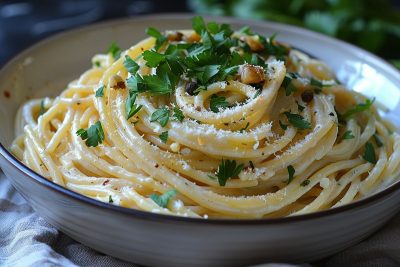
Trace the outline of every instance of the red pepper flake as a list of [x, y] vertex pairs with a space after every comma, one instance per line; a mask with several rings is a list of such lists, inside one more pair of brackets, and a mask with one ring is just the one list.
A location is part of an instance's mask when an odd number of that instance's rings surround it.
[[155, 165], [155, 168], [158, 168], [159, 166], [159, 164], [157, 162]]
[[107, 180], [105, 180], [102, 184], [103, 186], [107, 185], [110, 181], [108, 178]]
[[312, 91], [306, 90], [308, 91], [304, 91], [301, 95], [302, 100], [307, 103], [311, 102], [313, 99], [314, 95]]
[[4, 94], [4, 97], [9, 98], [11, 97], [11, 93], [7, 90], [5, 90], [3, 94]]

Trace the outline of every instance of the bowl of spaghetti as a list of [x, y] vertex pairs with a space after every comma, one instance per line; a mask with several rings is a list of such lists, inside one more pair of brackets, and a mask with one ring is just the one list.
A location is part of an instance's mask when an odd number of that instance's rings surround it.
[[0, 138], [1, 167], [16, 188], [39, 214], [59, 229], [78, 241], [100, 251], [129, 261], [146, 265], [179, 266], [241, 266], [271, 261], [302, 262], [321, 259], [360, 241], [382, 225], [400, 209], [400, 137], [397, 126], [400, 114], [400, 75], [393, 67], [377, 57], [351, 45], [303, 29], [274, 23], [249, 21], [217, 17], [207, 18], [185, 15], [162, 15], [103, 23], [57, 35], [25, 51], [5, 66], [0, 73], [0, 121], [3, 129]]

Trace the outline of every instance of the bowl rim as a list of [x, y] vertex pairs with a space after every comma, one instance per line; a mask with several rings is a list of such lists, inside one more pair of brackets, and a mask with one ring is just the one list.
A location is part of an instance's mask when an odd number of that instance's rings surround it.
[[[171, 221], [179, 223], [194, 223], [224, 225], [266, 225], [297, 222], [320, 218], [333, 215], [365, 206], [382, 199], [387, 196], [400, 189], [400, 180], [372, 195], [345, 205], [320, 211], [299, 215], [285, 217], [252, 219], [240, 219], [228, 218], [220, 219], [212, 218], [208, 219], [168, 215], [127, 208], [115, 205], [97, 200], [78, 193], [50, 181], [43, 176], [37, 173], [25, 165], [20, 161], [0, 142], [0, 155], [14, 167], [19, 172], [27, 176], [35, 182], [50, 189], [82, 203], [126, 215], [133, 215], [132, 218], [156, 221]], [[25, 49], [9, 60], [0, 69], [0, 74], [4, 72], [26, 55], [40, 47], [64, 37], [105, 27], [110, 27], [134, 21], [150, 21], [154, 19], [162, 20], [188, 20], [197, 14], [189, 13], [162, 13], [160, 14], [140, 15], [133, 18], [126, 18], [110, 20], [91, 24], [60, 32], [44, 39]], [[361, 48], [337, 39], [306, 29], [291, 25], [267, 21], [254, 20], [221, 16], [214, 16], [204, 15], [203, 17], [208, 20], [214, 20], [225, 21], [228, 23], [233, 23], [263, 27], [267, 25], [277, 28], [284, 28], [288, 30], [296, 31], [316, 39], [323, 39], [337, 45], [351, 49], [355, 52], [366, 54], [368, 58], [374, 60], [376, 64], [395, 75], [400, 75], [399, 71], [387, 61]]]

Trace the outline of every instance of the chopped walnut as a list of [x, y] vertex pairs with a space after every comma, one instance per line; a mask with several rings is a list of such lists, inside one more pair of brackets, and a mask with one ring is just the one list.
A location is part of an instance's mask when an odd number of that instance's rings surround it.
[[251, 50], [251, 51], [255, 52], [259, 52], [263, 50], [264, 48], [263, 44], [260, 41], [258, 36], [242, 36], [240, 39], [248, 44]]
[[115, 89], [125, 89], [126, 87], [124, 80], [118, 75], [112, 75], [109, 81], [110, 87], [110, 88]]
[[182, 41], [183, 35], [182, 33], [177, 31], [175, 32], [173, 31], [169, 31], [171, 32], [167, 32], [167, 39], [170, 41]]
[[263, 82], [265, 79], [264, 71], [263, 67], [246, 64], [240, 66], [239, 70], [240, 78], [241, 82], [242, 82], [246, 84], [254, 84]]
[[201, 38], [202, 37], [195, 32], [192, 33], [188, 34], [189, 35], [184, 35], [183, 38], [184, 41], [191, 43], [195, 42], [199, 42]]

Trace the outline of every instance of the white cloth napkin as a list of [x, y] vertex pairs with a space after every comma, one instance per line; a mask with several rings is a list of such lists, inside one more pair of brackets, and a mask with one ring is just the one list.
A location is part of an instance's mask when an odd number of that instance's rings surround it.
[[[78, 243], [53, 227], [32, 210], [26, 202], [16, 191], [2, 173], [0, 173], [0, 266], [16, 266], [20, 267], [31, 266], [64, 266], [68, 267], [83, 266], [101, 267], [114, 266], [120, 267], [127, 266], [137, 266], [105, 255]], [[315, 263], [302, 265], [303, 266], [350, 266], [354, 267], [369, 266], [400, 266], [400, 213], [381, 230], [368, 239], [355, 246], [327, 259]], [[264, 264], [256, 267], [286, 267], [295, 265], [281, 264]]]

